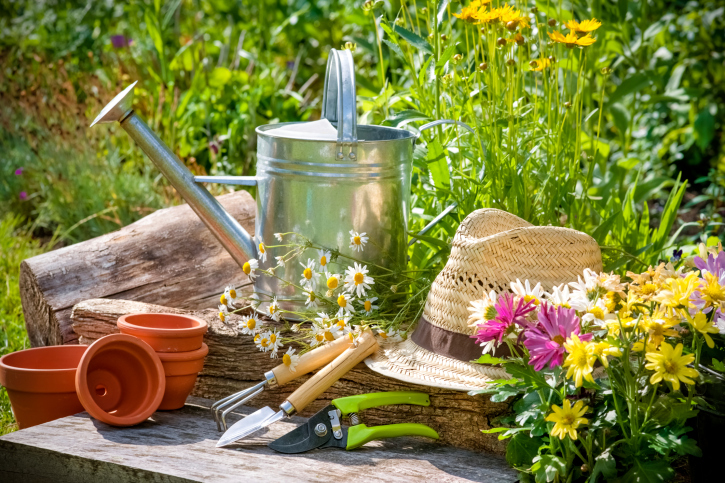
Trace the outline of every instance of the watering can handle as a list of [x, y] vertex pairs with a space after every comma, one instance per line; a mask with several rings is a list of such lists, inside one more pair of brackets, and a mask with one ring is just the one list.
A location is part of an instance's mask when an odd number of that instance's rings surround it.
[[[336, 159], [341, 160], [347, 156], [351, 161], [356, 161], [357, 141], [357, 131], [356, 90], [354, 64], [351, 52], [347, 50], [341, 50], [331, 49], [328, 59], [323, 92], [322, 117], [337, 125], [338, 136], [337, 140]], [[349, 145], [349, 151], [345, 153], [345, 147]]]

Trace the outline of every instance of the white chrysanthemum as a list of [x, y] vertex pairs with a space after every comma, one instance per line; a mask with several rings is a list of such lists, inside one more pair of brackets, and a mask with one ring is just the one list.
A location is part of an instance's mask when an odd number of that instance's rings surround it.
[[270, 349], [270, 341], [267, 333], [259, 333], [254, 338], [254, 342], [256, 346], [260, 351], [264, 352], [268, 352]]
[[472, 301], [470, 304], [468, 309], [471, 313], [468, 319], [468, 324], [471, 328], [487, 321], [495, 318], [497, 314], [495, 307], [497, 299], [497, 295], [495, 291], [491, 290], [488, 294], [484, 293], [481, 299]]
[[255, 270], [259, 269], [259, 264], [257, 259], [251, 259], [244, 263], [242, 267], [243, 272], [247, 275], [251, 281], [254, 281], [257, 275], [256, 276]]
[[562, 285], [553, 287], [551, 294], [547, 294], [547, 299], [552, 305], [567, 308], [571, 308], [571, 304], [572, 294], [570, 293], [569, 286], [565, 284], [560, 284]]
[[296, 372], [296, 367], [299, 362], [299, 357], [301, 356], [295, 354], [296, 350], [289, 346], [288, 350], [282, 357], [283, 364], [292, 372]]
[[358, 251], [362, 252], [364, 250], [364, 246], [368, 241], [368, 237], [364, 236], [367, 234], [365, 232], [361, 233], [358, 233], [351, 229], [349, 233], [350, 235], [350, 243], [349, 248], [353, 248], [353, 251]]
[[255, 335], [262, 330], [262, 323], [258, 321], [256, 317], [252, 316], [243, 316], [241, 321], [238, 324], [238, 328], [241, 330], [242, 334], [249, 335]]
[[318, 301], [317, 297], [314, 292], [315, 291], [309, 291], [307, 294], [307, 299], [305, 303], [306, 307], [309, 308], [314, 308], [318, 307]]
[[371, 315], [373, 311], [378, 309], [379, 307], [378, 305], [374, 305], [374, 302], [378, 300], [378, 298], [376, 297], [366, 298], [363, 302], [363, 307], [367, 316]]
[[280, 307], [277, 301], [276, 297], [274, 297], [273, 300], [267, 308], [267, 315], [276, 321], [279, 321], [281, 316]]
[[327, 251], [321, 248], [318, 252], [318, 256], [317, 261], [320, 265], [322, 272], [328, 272], [328, 265], [330, 262], [331, 255], [330, 251]]
[[356, 299], [349, 294], [343, 292], [338, 296], [337, 301], [338, 305], [340, 308], [338, 314], [342, 313], [346, 314], [355, 312], [355, 307], [354, 309], [352, 302]]
[[544, 291], [539, 282], [532, 288], [529, 281], [527, 280], [523, 283], [517, 278], [516, 282], [511, 282], [510, 285], [512, 290], [517, 298], [522, 299], [527, 303], [533, 300], [535, 305], [540, 305], [544, 292]]
[[218, 315], [221, 321], [224, 322], [226, 321], [226, 318], [228, 314], [228, 310], [226, 305], [220, 304], [218, 307], [219, 312]]
[[317, 281], [318, 275], [315, 271], [315, 260], [311, 259], [308, 259], [307, 263], [300, 262], [300, 264], [303, 268], [303, 275], [300, 281], [300, 285], [307, 290], [316, 290], [317, 286]]
[[359, 298], [365, 296], [367, 290], [369, 290], [374, 283], [373, 278], [367, 275], [369, 271], [366, 267], [354, 261], [354, 266], [346, 268], [345, 286], [345, 290], [352, 294], [356, 294]]

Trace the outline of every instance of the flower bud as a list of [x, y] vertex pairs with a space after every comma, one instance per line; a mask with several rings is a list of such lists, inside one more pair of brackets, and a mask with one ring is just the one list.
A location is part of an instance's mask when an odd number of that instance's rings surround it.
[[421, 7], [421, 12], [422, 14], [426, 14], [428, 11], [427, 7], [423, 7], [422, 9]]
[[601, 74], [607, 76], [611, 74], [612, 70], [610, 67], [603, 67], [601, 70]]
[[399, 26], [405, 26], [406, 22], [404, 17], [399, 17], [395, 19], [395, 24]]
[[580, 468], [581, 472], [584, 474], [588, 473], [590, 470], [589, 471], [589, 466], [585, 463], [586, 464], [582, 464]]
[[506, 45], [507, 42], [505, 38], [501, 37], [500, 36], [497, 40], [497, 44], [498, 46], [502, 46]]
[[529, 62], [529, 66], [533, 68], [537, 68], [538, 64], [539, 63], [535, 60], [533, 60]]
[[508, 21], [505, 26], [507, 30], [511, 31], [511, 32], [515, 31], [518, 25], [517, 22], [513, 21]]
[[534, 6], [530, 9], [531, 13], [535, 13], [534, 14], [538, 13], [538, 8]]
[[552, 56], [547, 57], [549, 58], [547, 59], [552, 63], [556, 62], [556, 57], [552, 55]]
[[440, 37], [442, 42], [444, 42], [448, 40], [448, 36], [445, 34], [441, 34], [441, 36]]
[[488, 64], [485, 62], [478, 64], [478, 69], [481, 71], [486, 71], [488, 68]]
[[515, 65], [515, 60], [513, 58], [506, 60], [507, 65], [511, 66]]
[[566, 101], [564, 104], [564, 107], [568, 109], [571, 108], [572, 104], [570, 101]]
[[355, 51], [357, 47], [356, 43], [350, 42], [349, 41], [345, 43], [343, 48], [346, 50], [353, 52]]
[[549, 19], [548, 22], [547, 22], [550, 27], [552, 27], [556, 26], [557, 22], [555, 19]]
[[374, 7], [374, 1], [372, 0], [368, 0], [364, 2], [362, 6], [362, 10], [367, 13], [368, 12], [370, 12]]
[[521, 46], [525, 45], [526, 42], [524, 36], [519, 33], [517, 33], [514, 37], [514, 39], [517, 45]]
[[460, 54], [454, 54], [451, 59], [455, 66], [456, 65], [462, 60], [462, 55]]

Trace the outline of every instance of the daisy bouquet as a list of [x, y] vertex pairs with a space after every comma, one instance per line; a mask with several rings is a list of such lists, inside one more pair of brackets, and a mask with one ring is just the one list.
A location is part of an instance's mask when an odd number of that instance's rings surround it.
[[532, 286], [528, 281], [511, 283], [511, 293], [490, 293], [471, 304], [470, 324], [476, 327], [475, 339], [482, 347], [481, 363], [501, 364], [513, 378], [496, 381], [492, 388], [475, 393], [493, 393], [492, 400], [498, 403], [514, 396], [514, 414], [501, 421], [504, 426], [483, 432], [500, 434], [499, 439], [511, 438], [507, 450], [507, 461], [521, 471], [522, 481], [605, 481], [619, 477], [624, 481], [664, 481], [675, 475], [671, 462], [685, 455], [699, 456], [701, 452], [688, 432], [687, 420], [709, 404], [695, 389], [707, 380], [708, 363], [721, 371], [725, 366], [707, 351], [724, 346], [721, 336], [725, 331], [725, 255], [721, 245], [708, 249], [702, 244], [696, 257], [663, 263], [642, 273], [627, 272], [627, 278], [587, 270], [575, 281], [545, 292], [539, 284]]
[[[252, 282], [258, 277], [274, 277], [283, 282], [282, 287], [293, 286], [306, 295], [305, 309], [300, 311], [284, 310], [282, 306], [283, 299], [277, 296], [266, 297], [255, 292], [246, 299], [239, 296], [235, 287], [229, 285], [220, 297], [219, 318], [226, 323], [230, 322], [229, 314], [241, 314], [241, 320], [237, 322], [239, 333], [253, 337], [257, 348], [274, 358], [281, 357], [284, 364], [294, 371], [299, 357], [303, 352], [343, 337], [348, 337], [354, 342], [364, 327], [370, 327], [382, 338], [401, 340], [405, 337], [405, 327], [419, 318], [431, 280], [421, 271], [396, 270], [362, 260], [366, 246], [370, 241], [366, 233], [360, 233], [354, 230], [349, 230], [349, 248], [343, 252], [339, 249], [317, 245], [307, 238], [295, 232], [275, 234], [277, 245], [268, 245], [258, 239], [259, 258], [247, 261], [242, 269]], [[278, 275], [279, 268], [298, 265], [292, 276], [288, 267], [284, 279]], [[284, 344], [292, 344], [285, 351]], [[289, 320], [298, 321], [290, 326]]]

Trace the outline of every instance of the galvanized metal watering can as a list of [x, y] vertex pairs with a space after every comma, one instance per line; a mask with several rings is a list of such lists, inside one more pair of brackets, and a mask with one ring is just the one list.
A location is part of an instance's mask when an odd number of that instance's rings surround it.
[[[321, 246], [336, 247], [343, 253], [351, 253], [349, 230], [367, 234], [369, 242], [357, 257], [388, 267], [405, 266], [413, 148], [418, 134], [398, 128], [357, 124], [354, 63], [350, 51], [332, 49], [328, 60], [323, 96], [322, 117], [328, 119], [337, 129], [337, 140], [292, 139], [269, 133], [273, 129], [293, 123], [258, 126], [257, 175], [248, 177], [214, 176], [194, 176], [132, 109], [133, 83], [106, 105], [92, 125], [118, 121], [187, 202], [240, 266], [252, 258], [259, 258], [258, 243], [277, 244], [274, 233], [298, 232]], [[201, 186], [202, 182], [257, 186], [257, 212], [254, 239], [228, 214], [208, 191]], [[255, 281], [255, 292], [261, 295], [276, 296], [283, 310], [299, 311], [303, 306], [307, 295], [273, 277], [260, 276]], [[274, 271], [280, 278], [298, 282], [302, 271], [298, 261], [308, 259], [305, 255]], [[422, 126], [421, 131], [442, 123], [456, 123], [471, 131], [470, 127], [460, 122], [441, 120]], [[425, 232], [450, 211], [450, 207], [421, 231]], [[261, 268], [273, 266], [277, 262], [270, 256]]]

